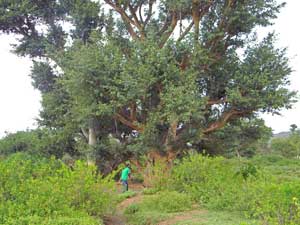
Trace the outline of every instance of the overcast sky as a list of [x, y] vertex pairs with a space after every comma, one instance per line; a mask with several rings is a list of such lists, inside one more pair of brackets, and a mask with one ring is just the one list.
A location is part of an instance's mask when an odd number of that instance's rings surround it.
[[[6, 35], [0, 35], [0, 63], [1, 67], [0, 78], [0, 137], [4, 135], [5, 131], [12, 132], [29, 128], [34, 128], [36, 125], [35, 119], [38, 117], [41, 97], [38, 91], [33, 89], [29, 75], [31, 64], [30, 59], [18, 57], [10, 52], [12, 48], [10, 44], [14, 43], [14, 38]], [[268, 31], [275, 30], [279, 39], [276, 46], [283, 47], [288, 47], [288, 54], [291, 60], [291, 65], [294, 71], [291, 77], [291, 90], [296, 90], [300, 91], [300, 43], [300, 34], [299, 27], [300, 15], [299, 11], [300, 7], [300, 0], [286, 0], [287, 6], [281, 12], [273, 27], [267, 29]], [[289, 126], [294, 123], [300, 127], [300, 102], [297, 102], [291, 110], [282, 110], [282, 116], [263, 115], [267, 125], [271, 127], [275, 133], [289, 130]], [[260, 35], [264, 35], [266, 30], [262, 30]]]

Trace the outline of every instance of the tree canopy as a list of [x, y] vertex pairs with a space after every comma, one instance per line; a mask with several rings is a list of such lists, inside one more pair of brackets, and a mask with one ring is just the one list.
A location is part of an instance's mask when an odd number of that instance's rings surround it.
[[[28, 55], [35, 59], [32, 70], [33, 85], [41, 91], [43, 98], [40, 125], [79, 142], [90, 144], [101, 157], [111, 158], [114, 153], [110, 151], [111, 139], [117, 140], [125, 148], [118, 148], [119, 158], [128, 159], [145, 154], [152, 158], [164, 156], [169, 161], [180, 155], [189, 143], [200, 148], [211, 146], [220, 131], [225, 132], [232, 127], [247, 127], [243, 136], [253, 138], [250, 134], [264, 124], [256, 120], [259, 112], [279, 113], [282, 108], [290, 108], [294, 100], [295, 93], [288, 90], [290, 68], [285, 49], [279, 49], [274, 46], [275, 34], [269, 34], [260, 42], [256, 39], [255, 28], [271, 25], [284, 4], [280, 4], [275, 0], [151, 0], [106, 0], [98, 2], [73, 0], [43, 1], [0, 0], [0, 30], [5, 33], [19, 34], [19, 43], [15, 48], [15, 52], [21, 55]], [[231, 135], [223, 135], [223, 143], [232, 139], [236, 132]]]

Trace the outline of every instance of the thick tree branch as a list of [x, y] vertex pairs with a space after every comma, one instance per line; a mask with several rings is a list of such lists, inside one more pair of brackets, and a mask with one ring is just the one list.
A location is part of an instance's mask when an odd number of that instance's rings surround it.
[[220, 119], [218, 121], [211, 123], [207, 129], [205, 129], [203, 133], [206, 134], [210, 133], [214, 131], [224, 127], [228, 121], [234, 117], [240, 117], [248, 114], [254, 111], [250, 110], [248, 110], [240, 111], [235, 109], [231, 109], [230, 111], [224, 113]]
[[176, 12], [174, 11], [172, 14], [172, 18], [170, 26], [168, 26], [168, 29], [162, 34], [162, 38], [160, 43], [159, 45], [161, 49], [165, 44], [173, 32], [176, 27], [178, 21], [178, 17]]
[[144, 23], [144, 27], [146, 27], [152, 16], [153, 6], [153, 5], [155, 1], [156, 0], [150, 0], [149, 3], [148, 15], [147, 16]]
[[228, 42], [233, 35], [234, 37], [234, 34], [229, 34], [228, 29], [229, 31], [229, 25], [227, 20], [226, 22], [226, 18], [228, 18], [228, 16], [231, 10], [234, 10], [236, 0], [227, 0], [229, 1], [224, 3], [227, 4], [223, 7], [225, 7], [223, 15], [221, 19], [218, 24], [217, 28], [216, 29], [218, 33], [222, 30], [224, 31], [222, 35], [216, 35], [213, 39], [208, 42], [208, 46], [210, 47], [212, 52], [215, 52], [217, 47], [217, 44], [222, 40], [225, 38], [226, 34], [228, 34], [224, 47], [224, 51], [226, 51], [228, 47], [229, 47]]
[[139, 132], [143, 132], [144, 128], [135, 124], [134, 122], [129, 120], [120, 114], [118, 113], [117, 112], [114, 116], [114, 120], [115, 119], [118, 121], [131, 128], [134, 130], [138, 131]]
[[194, 38], [195, 42], [198, 42], [200, 33], [200, 22], [203, 17], [208, 11], [213, 3], [213, 0], [208, 1], [206, 4], [200, 5], [200, 2], [197, 0], [193, 0], [192, 5], [192, 18], [194, 25]]
[[88, 130], [86, 128], [81, 128], [81, 129], [83, 135], [86, 139], [87, 141], [89, 137]]
[[194, 27], [194, 41], [197, 42], [198, 42], [199, 37], [200, 21], [200, 2], [197, 0], [193, 0], [192, 5], [192, 16]]
[[225, 98], [217, 99], [210, 99], [207, 101], [207, 105], [210, 106], [216, 104], [220, 104], [228, 102], [226, 96]]
[[132, 16], [133, 17], [135, 26], [136, 26], [140, 33], [142, 39], [144, 39], [145, 38], [144, 29], [139, 20], [136, 14], [136, 9], [134, 9], [129, 3], [129, 9]]
[[133, 25], [137, 26], [136, 25], [135, 22], [128, 16], [124, 9], [123, 9], [117, 5], [112, 3], [110, 0], [103, 0], [109, 5], [116, 11], [120, 14], [127, 27], [127, 29], [132, 38], [136, 40], [137, 39], [139, 38], [135, 31], [134, 30], [132, 26]]
[[135, 102], [132, 102], [130, 105], [130, 119], [133, 121], [137, 121], [136, 112], [137, 114], [137, 107]]
[[144, 27], [144, 22], [142, 14], [142, 8], [143, 4], [140, 4], [139, 7], [138, 11], [139, 9], [139, 18], [141, 22], [143, 25]]

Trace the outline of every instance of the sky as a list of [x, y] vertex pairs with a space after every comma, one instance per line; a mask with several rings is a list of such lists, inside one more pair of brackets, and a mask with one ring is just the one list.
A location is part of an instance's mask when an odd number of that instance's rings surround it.
[[[11, 44], [16, 43], [15, 37], [5, 35], [0, 35], [0, 120], [0, 137], [4, 136], [6, 132], [14, 132], [34, 128], [37, 126], [36, 120], [39, 114], [41, 97], [39, 92], [33, 88], [29, 75], [30, 73], [31, 61], [25, 57], [19, 57], [10, 52], [12, 49]], [[300, 15], [299, 11], [300, 7], [300, 0], [286, 0], [287, 4], [282, 10], [275, 21], [273, 26], [266, 29], [259, 29], [259, 36], [263, 36], [269, 31], [275, 30], [278, 35], [278, 40], [275, 46], [288, 48], [288, 55], [291, 60], [290, 64], [294, 71], [290, 78], [291, 82], [290, 89], [295, 90], [300, 92], [300, 32], [299, 28]], [[275, 133], [289, 130], [291, 124], [295, 124], [300, 128], [300, 100], [291, 110], [281, 110], [281, 116], [264, 114], [260, 116], [265, 120], [267, 126], [271, 127]]]

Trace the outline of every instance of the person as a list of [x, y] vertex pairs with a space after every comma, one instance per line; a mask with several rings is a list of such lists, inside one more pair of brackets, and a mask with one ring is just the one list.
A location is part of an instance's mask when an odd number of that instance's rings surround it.
[[122, 170], [120, 180], [122, 184], [123, 188], [123, 192], [128, 191], [128, 180], [130, 177], [131, 170], [130, 169], [130, 164], [128, 163], [126, 163], [126, 167]]

